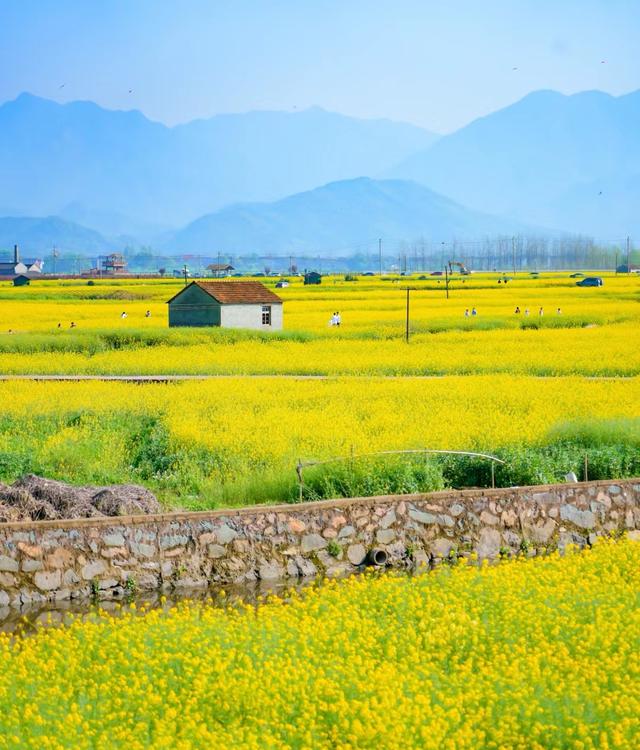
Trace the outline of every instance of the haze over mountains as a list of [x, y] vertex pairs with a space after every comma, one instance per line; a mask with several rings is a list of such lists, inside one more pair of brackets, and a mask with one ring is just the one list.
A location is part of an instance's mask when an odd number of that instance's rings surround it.
[[[108, 111], [88, 101], [62, 105], [24, 93], [15, 100], [0, 106], [0, 204], [31, 215], [61, 214], [70, 203], [81, 209], [88, 221], [94, 211], [102, 218], [108, 213], [157, 225], [179, 226], [228, 204], [243, 201], [270, 201], [336, 180], [383, 172], [407, 156], [431, 144], [437, 136], [416, 127], [386, 120], [359, 120], [315, 108], [297, 113], [263, 112], [219, 116], [170, 128], [150, 120], [137, 111]], [[127, 232], [131, 227], [120, 225]]]
[[108, 111], [88, 101], [61, 105], [26, 93], [0, 107], [0, 217], [0, 248], [19, 242], [29, 252], [43, 252], [53, 244], [68, 250], [104, 251], [143, 242], [173, 252], [298, 252], [340, 248], [376, 236], [410, 240], [423, 236], [433, 241], [527, 230], [526, 226], [585, 233], [612, 240], [628, 234], [640, 235], [640, 216], [636, 209], [640, 195], [640, 91], [616, 98], [597, 91], [567, 96], [551, 91], [540, 91], [442, 138], [416, 127], [387, 120], [360, 120], [314, 108], [296, 113], [262, 112], [219, 116], [169, 128], [135, 111]]
[[210, 245], [213, 237], [217, 245], [231, 253], [238, 253], [250, 248], [258, 248], [267, 253], [319, 252], [326, 255], [347, 254], [349, 246], [355, 246], [367, 239], [373, 244], [379, 237], [394, 241], [419, 238], [428, 227], [431, 237], [454, 237], [461, 239], [523, 231], [528, 229], [523, 223], [471, 211], [417, 183], [399, 180], [374, 181], [369, 178], [358, 178], [333, 183], [271, 203], [244, 204], [232, 206], [201, 218], [166, 239], [163, 246], [167, 250], [178, 247], [192, 254]]
[[595, 90], [567, 96], [551, 91], [537, 91], [508, 107], [473, 122], [417, 154], [412, 155], [386, 174], [396, 178], [417, 180], [473, 209], [512, 216], [536, 224], [614, 239], [640, 230], [640, 217], [631, 206], [637, 206], [640, 176], [640, 90], [618, 98]]

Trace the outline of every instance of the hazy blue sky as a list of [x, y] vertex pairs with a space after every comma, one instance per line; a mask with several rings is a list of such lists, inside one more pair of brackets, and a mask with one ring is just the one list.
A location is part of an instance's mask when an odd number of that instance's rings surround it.
[[315, 105], [358, 117], [393, 117], [445, 133], [538, 89], [551, 88], [567, 93], [596, 88], [618, 95], [640, 87], [640, 0], [389, 0], [171, 0], [0, 0], [0, 102], [26, 91], [56, 100], [91, 99], [109, 108], [138, 108], [150, 117], [170, 124], [224, 112], [239, 112], [254, 109], [300, 109]]

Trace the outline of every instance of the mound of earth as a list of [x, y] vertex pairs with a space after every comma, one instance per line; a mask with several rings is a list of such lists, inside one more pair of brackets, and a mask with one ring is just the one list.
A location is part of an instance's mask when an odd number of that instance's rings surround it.
[[61, 482], [32, 475], [26, 475], [10, 485], [0, 484], [0, 522], [48, 520], [159, 513], [162, 509], [155, 496], [145, 488], [137, 485], [115, 485], [104, 487], [71, 485]]

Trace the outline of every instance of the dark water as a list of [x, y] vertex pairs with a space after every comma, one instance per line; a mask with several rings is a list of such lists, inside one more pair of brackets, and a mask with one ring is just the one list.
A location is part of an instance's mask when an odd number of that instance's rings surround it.
[[[27, 635], [34, 633], [43, 627], [55, 627], [65, 625], [73, 619], [94, 617], [101, 612], [117, 615], [124, 610], [128, 610], [127, 604], [135, 603], [137, 612], [142, 614], [150, 609], [172, 607], [183, 601], [201, 601], [215, 607], [228, 608], [240, 603], [257, 605], [271, 594], [286, 598], [288, 592], [298, 591], [321, 586], [326, 579], [321, 576], [294, 580], [274, 581], [258, 581], [239, 584], [217, 585], [208, 588], [143, 592], [124, 598], [96, 601], [81, 599], [26, 604], [19, 607], [0, 607], [0, 632]], [[357, 571], [348, 575], [358, 575]]]

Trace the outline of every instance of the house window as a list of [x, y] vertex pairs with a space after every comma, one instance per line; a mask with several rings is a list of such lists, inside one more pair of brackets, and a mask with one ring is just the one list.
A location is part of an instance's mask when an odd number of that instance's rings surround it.
[[262, 305], [262, 325], [271, 325], [271, 305]]

